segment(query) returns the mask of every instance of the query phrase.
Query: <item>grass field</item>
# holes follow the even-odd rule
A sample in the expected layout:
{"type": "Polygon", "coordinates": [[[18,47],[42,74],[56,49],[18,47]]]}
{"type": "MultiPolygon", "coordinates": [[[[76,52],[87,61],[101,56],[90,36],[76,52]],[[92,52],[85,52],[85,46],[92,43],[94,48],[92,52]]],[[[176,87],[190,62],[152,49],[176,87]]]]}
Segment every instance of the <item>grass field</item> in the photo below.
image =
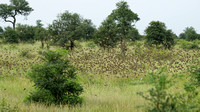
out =
{"type": "MultiPolygon", "coordinates": [[[[141,91],[144,92],[151,88],[151,85],[140,84],[147,75],[147,73],[156,71],[161,67],[165,66],[169,75],[173,75],[173,74],[185,76],[184,80],[180,80],[169,92],[179,92],[183,91],[182,84],[186,81],[190,74],[189,68],[193,65],[200,64],[200,51],[197,49],[190,50],[182,49],[178,44],[171,50],[164,50],[146,47],[142,41],[139,41],[135,43],[131,43],[127,50],[125,58],[120,52],[119,48],[108,50],[104,50],[94,45],[90,42],[76,42],[77,46],[74,51],[69,51],[68,57],[73,65],[77,67],[78,78],[79,82],[83,85],[84,89],[82,96],[84,97],[84,101],[83,105],[74,107],[52,105],[48,107],[42,104],[36,104],[34,103],[28,104],[24,102],[25,97],[29,95],[29,92],[34,91],[33,83],[26,78],[27,74],[31,69],[31,65],[42,63],[41,57],[38,53],[38,51],[44,50],[40,48],[40,43],[30,44],[0,44],[0,104],[9,110],[27,112],[98,112],[143,112],[145,108],[137,108],[143,105],[147,105],[147,102],[136,93],[141,91]],[[4,98],[7,102],[2,103],[4,98]]],[[[54,46],[49,49],[56,49],[54,46]]]]}

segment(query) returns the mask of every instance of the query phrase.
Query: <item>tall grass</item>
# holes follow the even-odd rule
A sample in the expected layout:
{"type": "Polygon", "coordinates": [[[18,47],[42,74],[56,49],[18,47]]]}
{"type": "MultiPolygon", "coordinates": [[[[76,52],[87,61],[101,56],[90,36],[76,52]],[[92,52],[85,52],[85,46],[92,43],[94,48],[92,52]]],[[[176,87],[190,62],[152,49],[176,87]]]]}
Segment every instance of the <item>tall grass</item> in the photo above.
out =
{"type": "MultiPolygon", "coordinates": [[[[141,91],[145,92],[152,86],[148,85],[140,85],[143,81],[148,72],[153,72],[162,66],[166,66],[168,71],[168,75],[175,74],[187,76],[189,73],[189,68],[191,65],[200,64],[200,53],[198,49],[189,50],[176,47],[172,50],[168,51],[169,50],[156,49],[144,46],[143,42],[138,42],[133,44],[133,46],[129,46],[125,57],[122,56],[120,52],[120,48],[117,48],[105,51],[97,46],[95,47],[91,46],[86,42],[80,42],[74,51],[69,51],[69,56],[68,56],[71,60],[71,64],[75,65],[78,69],[78,80],[83,86],[85,90],[82,95],[85,100],[82,106],[71,107],[65,106],[58,106],[52,105],[48,107],[42,104],[38,104],[32,103],[30,104],[24,103],[24,98],[30,94],[28,93],[34,90],[33,85],[26,77],[27,73],[31,70],[31,66],[35,64],[42,63],[40,55],[38,55],[38,51],[43,50],[40,47],[40,43],[30,44],[18,44],[14,45],[8,44],[1,44],[0,53],[0,102],[4,97],[11,108],[17,106],[19,109],[19,111],[26,112],[87,112],[143,112],[145,108],[137,108],[141,106],[148,103],[141,97],[136,93],[141,91]],[[20,54],[24,50],[28,51],[28,58],[20,55],[20,54]]],[[[179,92],[183,90],[181,86],[185,80],[182,80],[174,86],[169,92],[179,92]]],[[[51,47],[51,49],[55,49],[55,47],[51,47]]]]}

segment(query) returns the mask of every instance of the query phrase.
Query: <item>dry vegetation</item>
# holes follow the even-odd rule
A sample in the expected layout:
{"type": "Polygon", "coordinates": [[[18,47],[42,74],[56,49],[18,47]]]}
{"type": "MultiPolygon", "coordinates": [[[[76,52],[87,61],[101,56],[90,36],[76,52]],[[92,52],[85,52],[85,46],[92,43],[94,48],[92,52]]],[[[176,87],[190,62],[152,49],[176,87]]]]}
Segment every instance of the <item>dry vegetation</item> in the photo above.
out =
{"type": "MultiPolygon", "coordinates": [[[[104,50],[98,47],[88,47],[87,43],[81,42],[77,48],[73,51],[69,51],[69,56],[71,63],[77,67],[79,76],[79,82],[83,85],[84,89],[83,97],[86,98],[82,106],[70,108],[66,106],[62,107],[58,107],[53,105],[48,107],[41,104],[27,104],[23,102],[24,98],[33,90],[33,85],[26,77],[33,64],[41,63],[42,60],[38,54],[38,51],[42,50],[39,43],[31,44],[18,44],[20,45],[2,44],[0,46],[0,106],[2,103],[1,101],[4,97],[10,106],[6,106],[10,109],[18,108],[14,111],[33,112],[64,112],[68,111],[83,112],[123,112],[144,111],[143,108],[136,108],[139,106],[146,103],[145,100],[140,97],[135,93],[146,90],[151,86],[145,85],[137,85],[143,80],[139,80],[146,76],[148,72],[155,71],[162,66],[166,66],[169,74],[174,74],[189,75],[189,69],[191,65],[200,64],[200,53],[198,49],[190,50],[185,50],[177,46],[171,50],[165,50],[152,48],[144,46],[143,42],[134,43],[134,46],[129,46],[125,57],[121,54],[119,49],[117,48],[109,50],[104,50]]],[[[183,89],[176,89],[177,92],[179,92],[183,89]]],[[[179,84],[175,86],[177,88],[179,84]]],[[[53,47],[50,49],[54,49],[53,47]]]]}

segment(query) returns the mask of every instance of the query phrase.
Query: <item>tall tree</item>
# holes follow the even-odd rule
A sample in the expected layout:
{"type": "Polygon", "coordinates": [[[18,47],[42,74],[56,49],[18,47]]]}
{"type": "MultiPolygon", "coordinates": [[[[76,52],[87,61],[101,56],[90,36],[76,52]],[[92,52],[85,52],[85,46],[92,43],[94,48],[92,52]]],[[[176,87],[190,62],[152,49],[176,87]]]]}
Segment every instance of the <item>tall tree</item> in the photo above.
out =
{"type": "Polygon", "coordinates": [[[10,5],[4,4],[0,4],[0,16],[5,22],[9,22],[12,23],[13,27],[13,29],[15,29],[16,21],[16,16],[19,15],[28,16],[33,10],[29,5],[29,3],[25,0],[10,0],[10,5]]]}
{"type": "Polygon", "coordinates": [[[113,10],[111,15],[112,15],[115,20],[117,24],[118,31],[118,35],[120,36],[121,45],[121,49],[124,54],[126,48],[125,39],[126,39],[129,32],[132,27],[133,29],[133,27],[137,21],[141,20],[140,19],[137,14],[132,11],[129,7],[128,3],[125,1],[121,1],[116,4],[117,8],[118,9],[113,10]]]}

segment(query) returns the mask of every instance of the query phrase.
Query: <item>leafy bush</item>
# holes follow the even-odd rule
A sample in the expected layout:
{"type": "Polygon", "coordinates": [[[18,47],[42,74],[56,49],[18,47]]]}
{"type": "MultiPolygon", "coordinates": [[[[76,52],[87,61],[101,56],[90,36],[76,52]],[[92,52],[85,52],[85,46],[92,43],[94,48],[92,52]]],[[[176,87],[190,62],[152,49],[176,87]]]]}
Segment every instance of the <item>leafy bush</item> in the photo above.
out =
{"type": "Polygon", "coordinates": [[[5,39],[5,42],[8,43],[18,43],[19,41],[19,34],[13,29],[9,27],[8,26],[5,30],[5,33],[4,31],[3,35],[5,39]]]}
{"type": "Polygon", "coordinates": [[[152,73],[148,74],[151,75],[145,80],[147,84],[150,84],[154,87],[147,92],[149,93],[148,95],[144,95],[144,93],[142,92],[137,93],[142,96],[145,100],[148,100],[150,104],[147,108],[148,111],[153,112],[182,112],[180,111],[189,112],[197,112],[200,106],[200,102],[199,98],[200,98],[197,87],[195,86],[199,84],[199,83],[198,78],[199,80],[199,71],[198,69],[192,74],[196,77],[192,77],[190,81],[191,82],[186,82],[184,85],[184,91],[181,93],[175,93],[173,94],[168,91],[170,87],[171,87],[175,84],[177,77],[178,76],[174,75],[170,78],[169,78],[168,74],[163,74],[164,68],[161,68],[156,74],[152,73]],[[198,83],[194,83],[194,82],[198,82],[198,83]]]}
{"type": "Polygon", "coordinates": [[[170,78],[169,80],[168,74],[163,74],[164,68],[161,68],[155,75],[154,73],[150,73],[148,78],[147,83],[151,84],[154,87],[148,91],[149,93],[149,95],[144,95],[144,93],[143,92],[137,93],[140,95],[145,99],[149,101],[150,101],[150,106],[148,107],[147,108],[148,111],[153,112],[166,112],[177,111],[176,106],[175,97],[166,91],[173,85],[173,82],[170,78]]]}
{"type": "Polygon", "coordinates": [[[95,43],[91,41],[92,42],[87,43],[87,47],[91,48],[95,48],[96,46],[96,44],[95,43]]]}
{"type": "Polygon", "coordinates": [[[17,29],[16,27],[16,31],[17,31],[19,35],[19,39],[24,42],[26,42],[33,43],[35,39],[34,38],[35,32],[35,28],[33,26],[25,25],[18,24],[17,29]]]}
{"type": "Polygon", "coordinates": [[[180,38],[179,43],[183,49],[199,49],[200,48],[199,45],[198,40],[193,41],[189,41],[191,42],[181,39],[180,38]]]}
{"type": "Polygon", "coordinates": [[[53,51],[43,52],[44,58],[43,58],[45,62],[44,64],[38,65],[33,66],[32,71],[29,75],[29,77],[35,84],[36,89],[40,90],[35,92],[37,93],[33,93],[27,98],[33,101],[38,102],[51,103],[53,99],[53,103],[58,104],[66,104],[75,105],[81,103],[82,103],[82,98],[78,96],[83,92],[83,89],[81,85],[77,83],[76,78],[75,68],[73,66],[69,65],[69,60],[63,59],[62,57],[65,52],[64,52],[60,50],[56,51],[53,51]],[[47,94],[48,98],[43,98],[43,97],[46,93],[47,94]],[[43,91],[41,95],[39,91],[43,91]]]}

